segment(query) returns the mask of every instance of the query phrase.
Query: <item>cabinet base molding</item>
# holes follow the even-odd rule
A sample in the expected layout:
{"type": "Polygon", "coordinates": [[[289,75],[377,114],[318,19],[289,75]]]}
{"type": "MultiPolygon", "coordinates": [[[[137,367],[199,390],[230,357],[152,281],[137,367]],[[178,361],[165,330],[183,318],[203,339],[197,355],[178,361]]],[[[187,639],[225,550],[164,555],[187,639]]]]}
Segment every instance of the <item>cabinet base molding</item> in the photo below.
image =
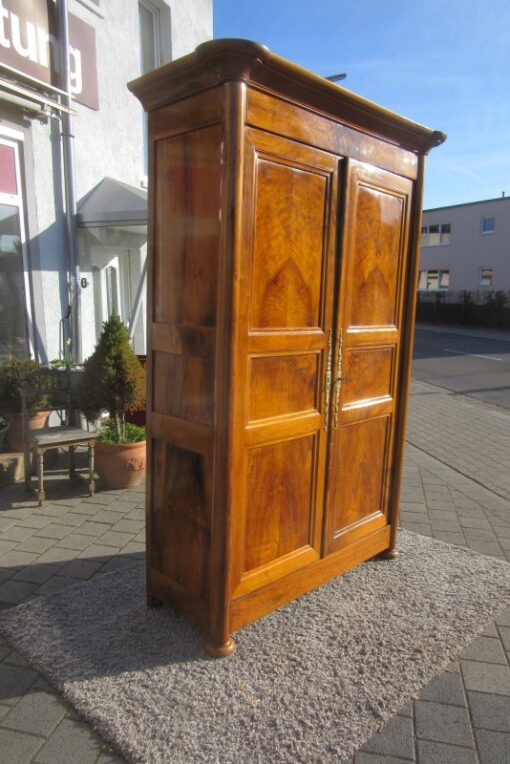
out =
{"type": "Polygon", "coordinates": [[[232,602],[230,613],[230,629],[234,631],[311,590],[361,563],[370,559],[388,549],[391,527],[388,525],[340,550],[324,557],[312,564],[292,573],[285,577],[232,602]]]}

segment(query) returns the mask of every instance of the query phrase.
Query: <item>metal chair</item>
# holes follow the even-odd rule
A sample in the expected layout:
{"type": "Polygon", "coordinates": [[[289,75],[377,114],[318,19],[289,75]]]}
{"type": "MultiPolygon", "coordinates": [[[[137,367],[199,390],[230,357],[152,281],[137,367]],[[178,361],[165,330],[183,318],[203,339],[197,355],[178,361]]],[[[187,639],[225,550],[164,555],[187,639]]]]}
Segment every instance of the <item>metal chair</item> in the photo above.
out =
{"type": "Polygon", "coordinates": [[[25,467],[25,485],[28,490],[34,490],[40,507],[45,499],[44,482],[44,454],[47,450],[57,448],[68,448],[70,456],[69,465],[69,476],[72,480],[75,476],[75,448],[80,445],[88,446],[88,486],[89,496],[93,496],[95,488],[94,474],[94,451],[96,434],[75,425],[76,421],[76,395],[79,373],[68,368],[64,369],[43,368],[21,374],[20,391],[22,403],[22,415],[25,467]],[[50,401],[49,410],[57,412],[62,423],[55,426],[48,426],[38,430],[29,430],[29,391],[34,375],[40,375],[47,390],[50,401]],[[32,468],[31,457],[34,453],[37,470],[37,489],[32,485],[31,476],[32,468]]]}

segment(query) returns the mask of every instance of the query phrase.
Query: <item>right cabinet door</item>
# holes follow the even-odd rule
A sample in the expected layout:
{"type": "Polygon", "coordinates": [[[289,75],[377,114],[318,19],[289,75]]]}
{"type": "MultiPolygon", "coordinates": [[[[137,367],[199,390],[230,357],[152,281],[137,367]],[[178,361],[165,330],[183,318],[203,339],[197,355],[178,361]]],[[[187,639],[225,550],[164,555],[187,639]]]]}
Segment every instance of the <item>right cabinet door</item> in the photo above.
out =
{"type": "Polygon", "coordinates": [[[394,434],[398,396],[399,368],[403,298],[408,269],[410,205],[413,184],[410,180],[359,162],[349,161],[347,165],[346,188],[341,249],[341,267],[337,291],[334,350],[332,359],[331,402],[329,429],[330,434],[323,552],[328,555],[389,523],[394,434]]]}

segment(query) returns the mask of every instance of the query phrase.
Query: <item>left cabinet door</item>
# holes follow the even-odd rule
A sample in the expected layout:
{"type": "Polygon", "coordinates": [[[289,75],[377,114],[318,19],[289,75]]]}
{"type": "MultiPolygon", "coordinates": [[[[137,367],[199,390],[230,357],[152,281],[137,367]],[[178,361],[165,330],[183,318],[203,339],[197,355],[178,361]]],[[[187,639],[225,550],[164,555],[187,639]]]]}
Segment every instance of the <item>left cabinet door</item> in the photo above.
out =
{"type": "Polygon", "coordinates": [[[278,136],[247,128],[245,134],[239,280],[234,312],[234,417],[235,425],[232,544],[232,598],[244,596],[320,558],[327,432],[327,397],[324,393],[332,324],[339,157],[278,136]]]}

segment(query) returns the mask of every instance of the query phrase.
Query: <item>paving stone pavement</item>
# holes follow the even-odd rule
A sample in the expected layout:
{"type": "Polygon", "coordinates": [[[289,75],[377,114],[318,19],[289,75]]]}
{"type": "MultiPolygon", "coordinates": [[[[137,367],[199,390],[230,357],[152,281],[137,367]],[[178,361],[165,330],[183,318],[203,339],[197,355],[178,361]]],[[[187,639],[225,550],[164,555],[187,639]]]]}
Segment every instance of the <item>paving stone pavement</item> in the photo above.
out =
{"type": "MultiPolygon", "coordinates": [[[[404,528],[448,542],[468,547],[476,551],[510,561],[510,413],[421,382],[413,381],[401,501],[401,524],[404,528]]],[[[482,635],[474,640],[459,658],[425,688],[417,699],[398,714],[356,754],[349,764],[396,764],[406,762],[421,764],[508,764],[510,760],[510,608],[493,623],[488,624],[482,635]]]]}
{"type": "Polygon", "coordinates": [[[427,383],[414,381],[412,385],[412,397],[413,405],[407,433],[408,442],[423,450],[454,469],[486,487],[503,498],[510,499],[510,440],[509,411],[427,383]]]}
{"type": "MultiPolygon", "coordinates": [[[[401,503],[401,525],[411,530],[510,561],[510,484],[505,479],[510,473],[510,416],[476,401],[470,401],[424,383],[414,383],[401,503]],[[484,458],[489,447],[494,461],[484,458]]],[[[46,503],[39,509],[19,484],[0,491],[0,607],[10,607],[33,596],[54,591],[115,568],[131,565],[144,554],[143,488],[122,492],[100,492],[93,498],[84,498],[82,486],[71,487],[67,480],[51,480],[46,503]]],[[[444,673],[437,676],[424,690],[385,725],[347,764],[507,764],[510,760],[510,608],[485,630],[444,673]]],[[[121,764],[122,760],[74,712],[27,662],[0,637],[0,763],[7,764],[121,764]]]]}

